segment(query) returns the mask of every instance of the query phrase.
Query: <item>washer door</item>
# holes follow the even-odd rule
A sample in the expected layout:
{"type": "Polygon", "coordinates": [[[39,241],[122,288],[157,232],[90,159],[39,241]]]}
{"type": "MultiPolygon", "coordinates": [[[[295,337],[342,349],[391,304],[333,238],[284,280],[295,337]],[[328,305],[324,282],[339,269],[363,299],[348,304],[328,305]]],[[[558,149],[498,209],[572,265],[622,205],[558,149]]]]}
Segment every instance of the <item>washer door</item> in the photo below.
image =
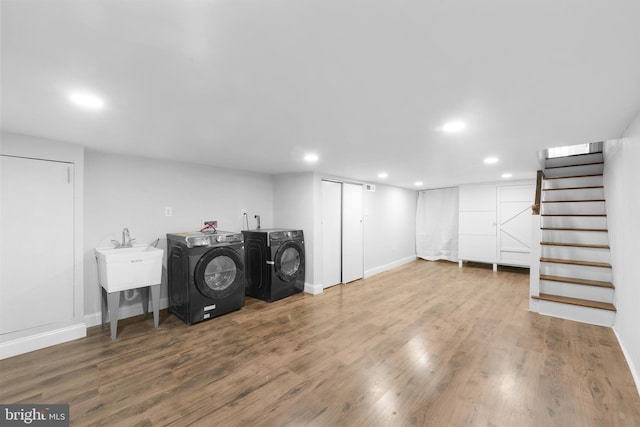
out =
{"type": "Polygon", "coordinates": [[[286,241],[277,250],[274,258],[275,273],[282,281],[287,282],[294,280],[298,277],[300,271],[304,270],[304,251],[301,245],[294,241],[286,241]]]}
{"type": "Polygon", "coordinates": [[[210,298],[223,298],[231,294],[241,286],[244,286],[243,271],[244,269],[242,261],[238,253],[233,249],[226,247],[219,247],[206,252],[200,259],[196,265],[194,275],[195,284],[198,290],[204,295],[210,298]]]}

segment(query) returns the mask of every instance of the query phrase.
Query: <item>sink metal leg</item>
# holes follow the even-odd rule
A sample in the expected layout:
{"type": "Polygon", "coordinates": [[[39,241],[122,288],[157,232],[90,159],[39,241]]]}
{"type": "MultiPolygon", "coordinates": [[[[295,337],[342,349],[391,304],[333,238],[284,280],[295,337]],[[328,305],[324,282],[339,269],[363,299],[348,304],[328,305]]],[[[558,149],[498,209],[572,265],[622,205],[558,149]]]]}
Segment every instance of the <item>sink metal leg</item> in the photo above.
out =
{"type": "Polygon", "coordinates": [[[111,339],[114,340],[116,339],[117,327],[119,308],[120,298],[120,291],[108,293],[108,307],[110,327],[111,339]]]}
{"type": "Polygon", "coordinates": [[[104,288],[100,286],[101,292],[101,304],[102,308],[101,313],[101,327],[104,328],[106,322],[108,306],[108,301],[107,292],[104,288]]]}
{"type": "Polygon", "coordinates": [[[152,305],[154,322],[154,326],[156,329],[159,325],[159,311],[160,289],[160,283],[155,285],[151,285],[150,287],[152,298],[152,305]]]}
{"type": "Polygon", "coordinates": [[[149,287],[144,287],[140,288],[141,298],[142,302],[143,314],[144,318],[146,318],[148,314],[149,300],[149,287]]]}

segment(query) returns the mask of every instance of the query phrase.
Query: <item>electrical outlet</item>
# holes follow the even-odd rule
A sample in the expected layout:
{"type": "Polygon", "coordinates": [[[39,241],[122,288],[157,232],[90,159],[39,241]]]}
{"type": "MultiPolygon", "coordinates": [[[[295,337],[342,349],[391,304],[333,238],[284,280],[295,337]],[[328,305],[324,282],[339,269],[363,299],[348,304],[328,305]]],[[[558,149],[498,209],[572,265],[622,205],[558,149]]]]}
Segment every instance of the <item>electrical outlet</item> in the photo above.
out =
{"type": "Polygon", "coordinates": [[[165,216],[167,217],[171,217],[172,215],[172,207],[166,207],[164,208],[165,212],[165,216]]]}

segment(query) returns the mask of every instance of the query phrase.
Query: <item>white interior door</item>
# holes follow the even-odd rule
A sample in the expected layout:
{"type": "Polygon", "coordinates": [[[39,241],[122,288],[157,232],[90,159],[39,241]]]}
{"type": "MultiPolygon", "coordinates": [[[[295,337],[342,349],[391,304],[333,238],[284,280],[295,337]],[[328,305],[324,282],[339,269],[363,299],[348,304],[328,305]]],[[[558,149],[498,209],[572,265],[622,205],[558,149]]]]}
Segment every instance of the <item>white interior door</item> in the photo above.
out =
{"type": "Polygon", "coordinates": [[[363,278],[363,187],[359,184],[343,183],[342,228],[342,283],[346,283],[363,278]]]}
{"type": "Polygon", "coordinates": [[[531,232],[531,209],[535,196],[535,185],[522,185],[520,186],[502,186],[498,188],[498,261],[503,264],[522,266],[529,266],[532,241],[531,232]]]}
{"type": "Polygon", "coordinates": [[[496,185],[464,185],[459,187],[459,260],[465,260],[492,263],[496,269],[496,185]]]}
{"type": "Polygon", "coordinates": [[[73,208],[74,204],[73,181],[73,164],[5,156],[0,156],[1,189],[0,194],[0,231],[2,238],[0,249],[0,333],[4,334],[73,319],[74,287],[74,248],[73,208]]]}
{"type": "Polygon", "coordinates": [[[322,180],[322,233],[323,255],[323,289],[338,284],[342,282],[341,272],[342,266],[342,220],[341,216],[342,208],[342,184],[338,182],[328,181],[322,180]]]}

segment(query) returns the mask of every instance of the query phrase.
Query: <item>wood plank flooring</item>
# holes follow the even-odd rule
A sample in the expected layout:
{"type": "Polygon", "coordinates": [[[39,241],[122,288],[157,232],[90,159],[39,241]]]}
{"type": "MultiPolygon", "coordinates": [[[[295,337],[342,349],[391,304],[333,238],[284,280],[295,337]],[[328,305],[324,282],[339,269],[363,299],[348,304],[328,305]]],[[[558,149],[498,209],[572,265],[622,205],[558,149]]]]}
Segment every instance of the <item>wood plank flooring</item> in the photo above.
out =
{"type": "Polygon", "coordinates": [[[459,269],[456,263],[417,261],[393,270],[343,286],[332,287],[319,295],[300,294],[270,304],[249,298],[244,309],[190,327],[163,310],[159,328],[154,331],[152,317],[120,320],[117,341],[111,342],[108,328],[90,328],[86,338],[0,361],[0,403],[69,403],[72,426],[448,426],[640,426],[640,398],[612,329],[542,316],[528,312],[528,270],[506,269],[493,273],[490,266],[471,264],[459,269]]]}

